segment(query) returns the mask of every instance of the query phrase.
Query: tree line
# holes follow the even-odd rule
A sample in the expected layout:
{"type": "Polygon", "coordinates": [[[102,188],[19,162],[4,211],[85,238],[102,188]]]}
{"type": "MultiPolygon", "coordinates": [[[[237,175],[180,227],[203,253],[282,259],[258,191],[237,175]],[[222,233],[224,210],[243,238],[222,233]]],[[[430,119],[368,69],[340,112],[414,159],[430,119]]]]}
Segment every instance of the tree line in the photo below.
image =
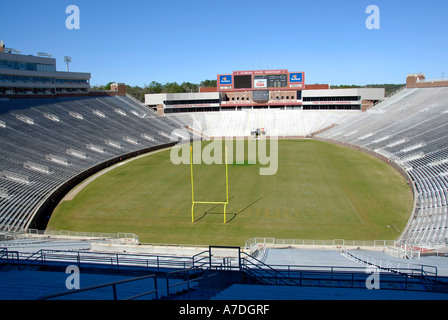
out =
{"type": "MultiPolygon", "coordinates": [[[[154,81],[149,84],[150,85],[146,84],[142,87],[138,86],[132,86],[126,85],[127,93],[131,95],[140,101],[144,102],[145,94],[166,93],[178,93],[199,92],[200,87],[217,87],[217,80],[205,80],[197,84],[186,82],[179,84],[176,82],[168,82],[164,84],[154,81]]],[[[92,91],[101,90],[110,90],[111,84],[115,82],[111,81],[105,85],[96,86],[92,86],[91,89],[92,91]]]]}

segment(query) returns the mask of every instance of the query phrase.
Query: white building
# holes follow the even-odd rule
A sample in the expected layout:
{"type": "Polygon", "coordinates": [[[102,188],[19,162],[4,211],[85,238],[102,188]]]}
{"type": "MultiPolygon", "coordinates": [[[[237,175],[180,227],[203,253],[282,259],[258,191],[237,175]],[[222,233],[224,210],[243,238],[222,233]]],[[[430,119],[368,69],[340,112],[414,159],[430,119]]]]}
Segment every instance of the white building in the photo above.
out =
{"type": "Polygon", "coordinates": [[[16,51],[4,49],[0,51],[0,96],[42,95],[72,94],[81,93],[85,94],[89,91],[91,74],[90,73],[72,72],[56,71],[56,59],[49,57],[51,55],[43,56],[24,55],[15,53],[16,51]]]}

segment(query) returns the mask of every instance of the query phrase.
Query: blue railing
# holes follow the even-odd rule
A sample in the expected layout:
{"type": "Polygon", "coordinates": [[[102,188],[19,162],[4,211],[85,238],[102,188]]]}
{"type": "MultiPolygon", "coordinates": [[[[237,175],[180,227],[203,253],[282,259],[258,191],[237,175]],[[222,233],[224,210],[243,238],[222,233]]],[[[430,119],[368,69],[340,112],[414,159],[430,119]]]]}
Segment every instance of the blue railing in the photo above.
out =
{"type": "Polygon", "coordinates": [[[123,299],[124,300],[132,300],[146,296],[151,294],[155,294],[155,299],[159,299],[159,295],[157,285],[157,279],[156,275],[152,274],[153,275],[148,275],[140,277],[135,278],[116,281],[104,284],[97,285],[91,286],[85,288],[75,289],[65,291],[53,294],[40,297],[39,300],[45,300],[63,297],[64,296],[72,295],[83,292],[92,291],[99,289],[108,287],[112,287],[113,291],[112,290],[113,296],[113,300],[118,300],[117,290],[117,286],[122,284],[144,280],[150,278],[154,278],[154,289],[137,294],[123,299]]]}
{"type": "Polygon", "coordinates": [[[193,257],[165,256],[116,253],[89,252],[75,251],[51,250],[40,250],[34,253],[25,253],[4,249],[0,251],[0,260],[10,264],[18,265],[55,266],[65,265],[90,266],[96,266],[103,269],[117,270],[136,269],[144,271],[160,271],[166,268],[188,269],[199,265],[203,265],[208,260],[200,259],[193,257]]]}
{"type": "MultiPolygon", "coordinates": [[[[181,284],[187,285],[188,293],[193,280],[191,277],[193,270],[207,270],[218,271],[222,270],[243,272],[243,279],[250,281],[254,280],[264,284],[286,285],[293,286],[325,286],[359,288],[366,288],[366,282],[371,273],[366,272],[366,267],[307,266],[275,265],[269,265],[243,252],[238,252],[238,256],[224,259],[214,255],[210,249],[190,257],[128,254],[122,253],[111,253],[50,250],[41,250],[32,254],[27,254],[0,248],[0,262],[21,266],[27,265],[48,266],[60,266],[76,265],[80,267],[91,267],[101,270],[126,271],[163,272],[169,275],[163,278],[167,281],[168,296],[170,288],[181,285],[169,282],[173,275],[188,272],[188,275],[181,284]]],[[[403,270],[379,270],[381,289],[415,290],[422,291],[448,292],[448,278],[437,276],[437,268],[430,266],[423,266],[413,269],[407,268],[403,270]]]]}
{"type": "Polygon", "coordinates": [[[208,276],[203,268],[192,268],[185,270],[180,270],[169,272],[166,276],[166,283],[167,297],[169,298],[171,294],[171,288],[181,286],[186,287],[187,292],[188,300],[190,300],[190,294],[193,282],[198,282],[208,276]],[[170,284],[170,280],[173,279],[173,274],[177,280],[179,276],[185,281],[178,282],[173,283],[175,284],[170,284]]]}

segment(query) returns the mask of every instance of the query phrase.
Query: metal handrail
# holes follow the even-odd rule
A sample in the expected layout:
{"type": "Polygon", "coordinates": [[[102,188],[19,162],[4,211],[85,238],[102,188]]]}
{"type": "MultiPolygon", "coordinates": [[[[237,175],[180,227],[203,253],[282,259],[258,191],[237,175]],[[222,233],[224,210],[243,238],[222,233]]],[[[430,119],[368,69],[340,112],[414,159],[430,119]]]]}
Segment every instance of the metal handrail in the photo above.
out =
{"type": "Polygon", "coordinates": [[[113,268],[117,268],[129,266],[143,266],[147,268],[154,267],[158,269],[165,266],[172,266],[184,268],[187,268],[193,264],[191,260],[176,256],[145,255],[141,254],[108,253],[98,252],[93,253],[91,252],[67,251],[59,250],[47,250],[43,249],[26,257],[25,261],[30,262],[37,262],[41,257],[40,262],[43,265],[54,260],[59,261],[69,261],[79,265],[83,263],[95,263],[103,264],[105,263],[113,268]]]}
{"type": "Polygon", "coordinates": [[[5,256],[6,258],[6,260],[9,265],[11,262],[11,258],[12,260],[15,254],[16,257],[17,265],[20,270],[20,252],[16,251],[11,251],[6,248],[5,248],[0,251],[0,260],[3,260],[5,256]]]}
{"type": "Polygon", "coordinates": [[[347,250],[343,250],[343,254],[347,255],[349,259],[351,258],[365,264],[374,266],[382,270],[389,272],[394,272],[405,275],[409,275],[415,277],[429,278],[429,277],[433,278],[437,280],[438,276],[438,270],[436,266],[425,265],[421,264],[417,264],[401,263],[408,266],[406,267],[400,267],[400,263],[397,263],[397,265],[395,268],[392,263],[386,260],[386,266],[382,265],[382,259],[378,260],[374,258],[370,261],[368,261],[367,257],[363,255],[353,253],[347,250]],[[428,269],[431,269],[435,271],[429,271],[428,269]]]}
{"type": "Polygon", "coordinates": [[[200,264],[201,267],[207,264],[209,258],[208,253],[210,252],[207,250],[205,251],[203,251],[192,256],[192,259],[193,267],[196,267],[197,265],[197,263],[201,262],[200,264]],[[204,254],[204,253],[207,254],[207,255],[201,257],[197,260],[194,259],[196,258],[204,254]],[[203,262],[201,261],[205,260],[205,262],[203,262]]]}
{"type": "Polygon", "coordinates": [[[185,284],[187,284],[188,293],[189,299],[190,297],[190,283],[193,281],[197,281],[203,278],[203,276],[197,278],[191,279],[190,278],[190,272],[195,271],[199,271],[202,273],[205,271],[201,268],[189,268],[191,269],[184,270],[180,270],[169,272],[166,277],[167,287],[167,297],[171,296],[170,295],[170,288],[173,287],[185,284]],[[169,285],[170,276],[177,273],[186,273],[187,277],[188,277],[186,281],[179,282],[174,284],[169,285]]]}
{"type": "Polygon", "coordinates": [[[74,294],[82,292],[89,291],[106,287],[113,286],[113,294],[114,300],[118,300],[117,297],[117,293],[116,286],[120,284],[147,279],[148,278],[153,278],[154,280],[155,289],[132,296],[123,300],[129,300],[133,299],[154,293],[155,293],[157,300],[158,298],[157,277],[154,273],[150,275],[148,275],[135,278],[116,281],[104,284],[96,285],[83,288],[70,290],[57,293],[40,297],[38,300],[45,300],[63,296],[74,294]]]}
{"type": "Polygon", "coordinates": [[[260,260],[247,254],[248,253],[243,252],[244,255],[248,257],[249,258],[241,258],[241,268],[247,271],[249,271],[247,270],[254,271],[247,265],[249,264],[257,268],[257,270],[266,272],[267,271],[270,273],[274,273],[276,279],[280,279],[281,281],[285,281],[289,283],[298,284],[293,280],[292,280],[281,272],[279,270],[272,268],[272,266],[266,264],[260,260]],[[254,260],[258,263],[255,263],[251,260],[254,260]]]}
{"type": "Polygon", "coordinates": [[[281,239],[265,237],[257,237],[246,240],[244,248],[249,249],[253,246],[257,244],[267,246],[271,245],[274,246],[278,245],[281,246],[311,246],[315,247],[328,246],[338,247],[343,246],[370,247],[376,247],[395,246],[397,242],[394,240],[347,240],[341,239],[323,240],[301,239],[281,239]]]}
{"type": "MultiPolygon", "coordinates": [[[[130,266],[142,266],[150,264],[152,269],[157,263],[157,267],[178,268],[183,269],[173,271],[166,277],[168,297],[170,288],[184,284],[188,286],[188,294],[190,294],[190,285],[192,281],[198,281],[208,277],[207,272],[211,270],[231,270],[244,271],[250,276],[270,284],[274,279],[276,284],[287,285],[304,285],[302,280],[321,279],[324,274],[332,282],[337,281],[338,278],[343,277],[350,282],[351,275],[351,286],[360,281],[362,275],[367,276],[365,268],[357,267],[277,265],[266,264],[262,261],[241,251],[238,261],[238,266],[214,265],[210,259],[208,264],[206,259],[210,258],[206,251],[194,256],[200,261],[201,267],[191,258],[179,260],[180,257],[143,255],[146,259],[131,257],[140,255],[124,254],[96,253],[82,258],[84,252],[51,250],[42,250],[38,253],[30,254],[16,252],[6,249],[0,249],[0,261],[17,264],[20,269],[20,264],[33,263],[39,263],[43,265],[56,261],[60,263],[70,263],[80,265],[84,263],[108,264],[115,268],[130,266]],[[188,280],[174,284],[169,283],[170,276],[181,272],[188,275],[188,280]],[[190,279],[190,273],[199,270],[206,273],[199,274],[194,279],[190,279]],[[205,254],[204,258],[199,256],[205,254]]],[[[412,281],[421,281],[428,285],[434,285],[437,290],[444,292],[448,291],[448,278],[438,277],[436,267],[432,266],[416,265],[412,268],[391,267],[391,265],[383,266],[379,265],[379,269],[384,277],[381,282],[400,283],[405,283],[405,290],[419,290],[408,288],[408,283],[415,283],[412,281]],[[394,279],[393,275],[403,277],[401,281],[394,279]]],[[[59,294],[64,295],[112,285],[114,292],[114,299],[116,299],[116,285],[126,282],[134,281],[139,278],[119,281],[112,283],[64,292],[59,294]]],[[[134,299],[148,294],[155,293],[158,300],[158,293],[152,290],[126,299],[134,299]]],[[[373,261],[365,261],[370,265],[377,266],[373,261]]],[[[41,299],[49,299],[56,295],[42,297],[41,299]]],[[[352,258],[359,259],[355,254],[352,258]]],[[[155,279],[156,289],[157,284],[155,279]]]]}

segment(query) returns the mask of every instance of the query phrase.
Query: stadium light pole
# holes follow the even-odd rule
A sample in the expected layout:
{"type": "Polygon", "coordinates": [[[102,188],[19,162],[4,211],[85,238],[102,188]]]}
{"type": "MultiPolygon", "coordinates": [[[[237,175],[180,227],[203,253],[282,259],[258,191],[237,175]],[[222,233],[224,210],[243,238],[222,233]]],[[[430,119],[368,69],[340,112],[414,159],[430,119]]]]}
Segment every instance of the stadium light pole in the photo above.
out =
{"type": "Polygon", "coordinates": [[[72,61],[72,58],[68,56],[64,56],[64,61],[67,65],[67,72],[69,72],[69,63],[73,62],[72,61]]]}

